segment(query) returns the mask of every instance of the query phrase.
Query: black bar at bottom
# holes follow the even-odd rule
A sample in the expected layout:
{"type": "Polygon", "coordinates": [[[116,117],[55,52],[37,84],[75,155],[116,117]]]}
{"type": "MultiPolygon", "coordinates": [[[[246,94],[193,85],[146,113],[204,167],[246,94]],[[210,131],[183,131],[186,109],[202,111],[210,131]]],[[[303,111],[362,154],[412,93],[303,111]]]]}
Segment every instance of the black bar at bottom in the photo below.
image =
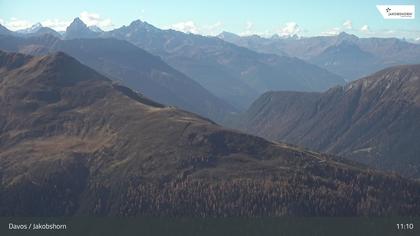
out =
{"type": "Polygon", "coordinates": [[[190,235],[235,236],[260,235],[291,236],[295,235],[326,236],[330,235],[339,236],[360,236],[364,235],[373,236],[378,235],[383,236],[390,235],[394,236],[403,235],[420,235],[420,218],[380,218],[360,217],[356,218],[340,217],[333,218],[326,217],[290,218],[286,217],[270,218],[171,218],[141,217],[137,218],[105,217],[84,217],[62,218],[26,218],[0,217],[0,235],[98,235],[102,236],[111,235],[169,235],[173,236],[180,235],[185,236],[190,235]]]}

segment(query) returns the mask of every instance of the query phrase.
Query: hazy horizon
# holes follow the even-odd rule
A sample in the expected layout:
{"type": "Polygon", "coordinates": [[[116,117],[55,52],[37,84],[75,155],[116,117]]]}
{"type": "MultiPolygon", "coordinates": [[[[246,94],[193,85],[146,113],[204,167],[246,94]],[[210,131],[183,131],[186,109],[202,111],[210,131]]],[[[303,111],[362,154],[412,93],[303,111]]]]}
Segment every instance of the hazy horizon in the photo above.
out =
{"type": "Polygon", "coordinates": [[[384,20],[376,8],[376,5],[387,4],[408,4],[415,5],[419,3],[412,1],[402,1],[398,2],[388,1],[320,1],[316,3],[304,1],[287,2],[283,1],[267,1],[263,3],[250,0],[246,5],[236,1],[231,1],[224,3],[218,1],[210,3],[191,1],[165,2],[156,1],[150,2],[144,1],[102,2],[91,1],[85,4],[77,4],[78,1],[63,1],[59,3],[48,1],[37,2],[29,0],[5,4],[0,3],[0,24],[13,31],[29,28],[36,23],[40,23],[57,31],[64,31],[74,18],[78,17],[89,26],[95,25],[106,31],[128,25],[133,21],[139,19],[162,29],[173,29],[181,32],[213,36],[217,35],[224,31],[233,33],[241,36],[256,35],[267,37],[274,35],[286,37],[297,35],[301,37],[324,36],[338,35],[341,31],[361,37],[377,37],[388,38],[393,37],[420,40],[419,19],[405,20],[384,20]],[[212,14],[202,14],[203,9],[212,14]]]}

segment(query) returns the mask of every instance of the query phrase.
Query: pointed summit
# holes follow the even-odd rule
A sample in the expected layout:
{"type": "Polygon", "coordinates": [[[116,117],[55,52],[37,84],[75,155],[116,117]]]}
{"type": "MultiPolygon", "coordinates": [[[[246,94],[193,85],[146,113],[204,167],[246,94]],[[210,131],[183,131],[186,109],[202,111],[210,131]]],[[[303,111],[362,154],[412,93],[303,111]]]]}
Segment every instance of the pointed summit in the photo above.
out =
{"type": "Polygon", "coordinates": [[[65,33],[65,37],[66,39],[83,38],[92,38],[97,36],[99,32],[95,32],[90,29],[89,28],[80,18],[76,17],[73,21],[67,28],[65,33]]]}
{"type": "Polygon", "coordinates": [[[343,31],[344,32],[342,32],[336,36],[338,41],[345,41],[354,42],[358,40],[358,37],[352,34],[349,34],[343,31]]]}
{"type": "Polygon", "coordinates": [[[71,24],[67,27],[66,31],[67,33],[70,29],[70,31],[79,30],[83,30],[88,28],[86,24],[78,17],[76,17],[71,24]]]}
{"type": "Polygon", "coordinates": [[[73,21],[70,26],[73,25],[79,25],[85,27],[87,27],[85,23],[78,17],[76,17],[73,21]]]}
{"type": "Polygon", "coordinates": [[[26,34],[30,34],[35,33],[40,29],[43,27],[41,23],[39,23],[39,22],[35,24],[28,28],[16,31],[19,33],[26,34]]]}
{"type": "Polygon", "coordinates": [[[139,19],[129,23],[131,24],[127,27],[137,30],[154,31],[159,30],[154,26],[145,21],[142,21],[139,19]]]}
{"type": "Polygon", "coordinates": [[[135,20],[130,23],[130,26],[141,25],[144,23],[144,22],[139,19],[135,20]]]}

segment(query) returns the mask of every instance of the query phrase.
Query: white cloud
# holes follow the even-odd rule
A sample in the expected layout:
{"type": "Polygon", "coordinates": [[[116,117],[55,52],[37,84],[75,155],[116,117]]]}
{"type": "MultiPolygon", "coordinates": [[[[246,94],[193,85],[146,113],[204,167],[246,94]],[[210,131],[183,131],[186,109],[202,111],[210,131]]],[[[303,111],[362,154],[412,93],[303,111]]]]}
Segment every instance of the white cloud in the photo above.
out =
{"type": "Polygon", "coordinates": [[[251,30],[253,28],[254,24],[252,22],[248,21],[246,23],[246,30],[251,30]]]}
{"type": "Polygon", "coordinates": [[[366,33],[370,32],[370,29],[368,25],[365,25],[361,27],[360,30],[361,31],[366,33]]]}
{"type": "Polygon", "coordinates": [[[0,24],[3,25],[4,25],[4,20],[0,18],[0,24]]]}
{"type": "Polygon", "coordinates": [[[181,22],[171,25],[171,27],[172,29],[186,33],[190,33],[197,34],[199,33],[199,30],[195,23],[192,21],[184,21],[186,22],[181,22]]]}
{"type": "Polygon", "coordinates": [[[223,25],[222,22],[219,21],[211,25],[205,27],[205,32],[206,30],[205,34],[207,35],[211,35],[213,36],[218,34],[222,32],[223,25]]]}
{"type": "Polygon", "coordinates": [[[296,22],[287,22],[283,28],[281,28],[278,34],[281,36],[290,36],[297,35],[301,30],[299,26],[296,22]]]}
{"type": "Polygon", "coordinates": [[[240,36],[247,36],[255,34],[254,30],[254,26],[253,22],[249,21],[248,20],[245,24],[245,28],[243,32],[239,33],[240,36]]]}
{"type": "Polygon", "coordinates": [[[9,21],[4,21],[4,25],[9,29],[13,31],[18,30],[25,29],[30,27],[34,24],[33,23],[26,20],[21,20],[17,18],[13,17],[9,19],[11,20],[9,21]]]}
{"type": "Polygon", "coordinates": [[[343,27],[346,29],[350,29],[349,30],[353,28],[352,21],[351,20],[347,20],[343,23],[343,27]]]}
{"type": "Polygon", "coordinates": [[[216,35],[222,31],[223,24],[219,21],[211,25],[207,25],[201,26],[198,25],[194,22],[190,20],[190,21],[179,22],[171,25],[169,28],[186,33],[190,33],[204,35],[209,35],[213,36],[216,35]]]}
{"type": "Polygon", "coordinates": [[[84,11],[80,13],[80,19],[88,26],[96,25],[102,28],[108,28],[113,26],[112,20],[108,18],[106,19],[102,18],[98,13],[95,13],[84,11]]]}
{"type": "Polygon", "coordinates": [[[72,21],[70,20],[66,20],[52,19],[48,19],[41,22],[41,23],[43,26],[51,28],[57,31],[65,31],[67,27],[68,26],[70,25],[72,21]]]}
{"type": "Polygon", "coordinates": [[[326,36],[335,36],[346,30],[351,31],[353,31],[353,24],[351,20],[348,20],[344,21],[341,27],[335,27],[331,29],[321,32],[321,35],[326,36]]]}
{"type": "Polygon", "coordinates": [[[341,31],[341,28],[340,27],[336,27],[334,28],[330,29],[332,30],[328,30],[320,33],[322,34],[320,35],[329,36],[334,36],[338,35],[341,31]]]}

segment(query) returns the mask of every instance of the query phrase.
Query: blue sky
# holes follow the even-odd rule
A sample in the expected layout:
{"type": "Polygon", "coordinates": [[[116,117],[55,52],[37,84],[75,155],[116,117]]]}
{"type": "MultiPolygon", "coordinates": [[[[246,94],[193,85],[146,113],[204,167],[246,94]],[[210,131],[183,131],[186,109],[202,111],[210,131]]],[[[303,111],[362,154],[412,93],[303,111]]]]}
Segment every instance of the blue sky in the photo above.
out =
{"type": "Polygon", "coordinates": [[[134,1],[84,0],[61,1],[53,0],[26,0],[12,1],[0,0],[0,23],[13,30],[21,29],[38,22],[58,30],[64,30],[74,17],[79,17],[89,25],[95,24],[107,30],[129,24],[133,20],[140,19],[148,22],[160,28],[171,28],[186,32],[197,33],[207,35],[214,35],[223,31],[227,31],[242,35],[257,34],[269,36],[276,33],[282,35],[297,34],[303,36],[326,35],[335,34],[344,31],[364,37],[403,37],[415,39],[420,37],[420,21],[418,17],[413,20],[384,20],[376,8],[377,4],[413,4],[420,10],[420,0],[401,1],[379,0],[324,0],[314,1],[292,0],[287,1],[273,0],[216,0],[210,1],[188,0],[170,1],[152,0],[146,1],[138,0],[134,1]]]}

